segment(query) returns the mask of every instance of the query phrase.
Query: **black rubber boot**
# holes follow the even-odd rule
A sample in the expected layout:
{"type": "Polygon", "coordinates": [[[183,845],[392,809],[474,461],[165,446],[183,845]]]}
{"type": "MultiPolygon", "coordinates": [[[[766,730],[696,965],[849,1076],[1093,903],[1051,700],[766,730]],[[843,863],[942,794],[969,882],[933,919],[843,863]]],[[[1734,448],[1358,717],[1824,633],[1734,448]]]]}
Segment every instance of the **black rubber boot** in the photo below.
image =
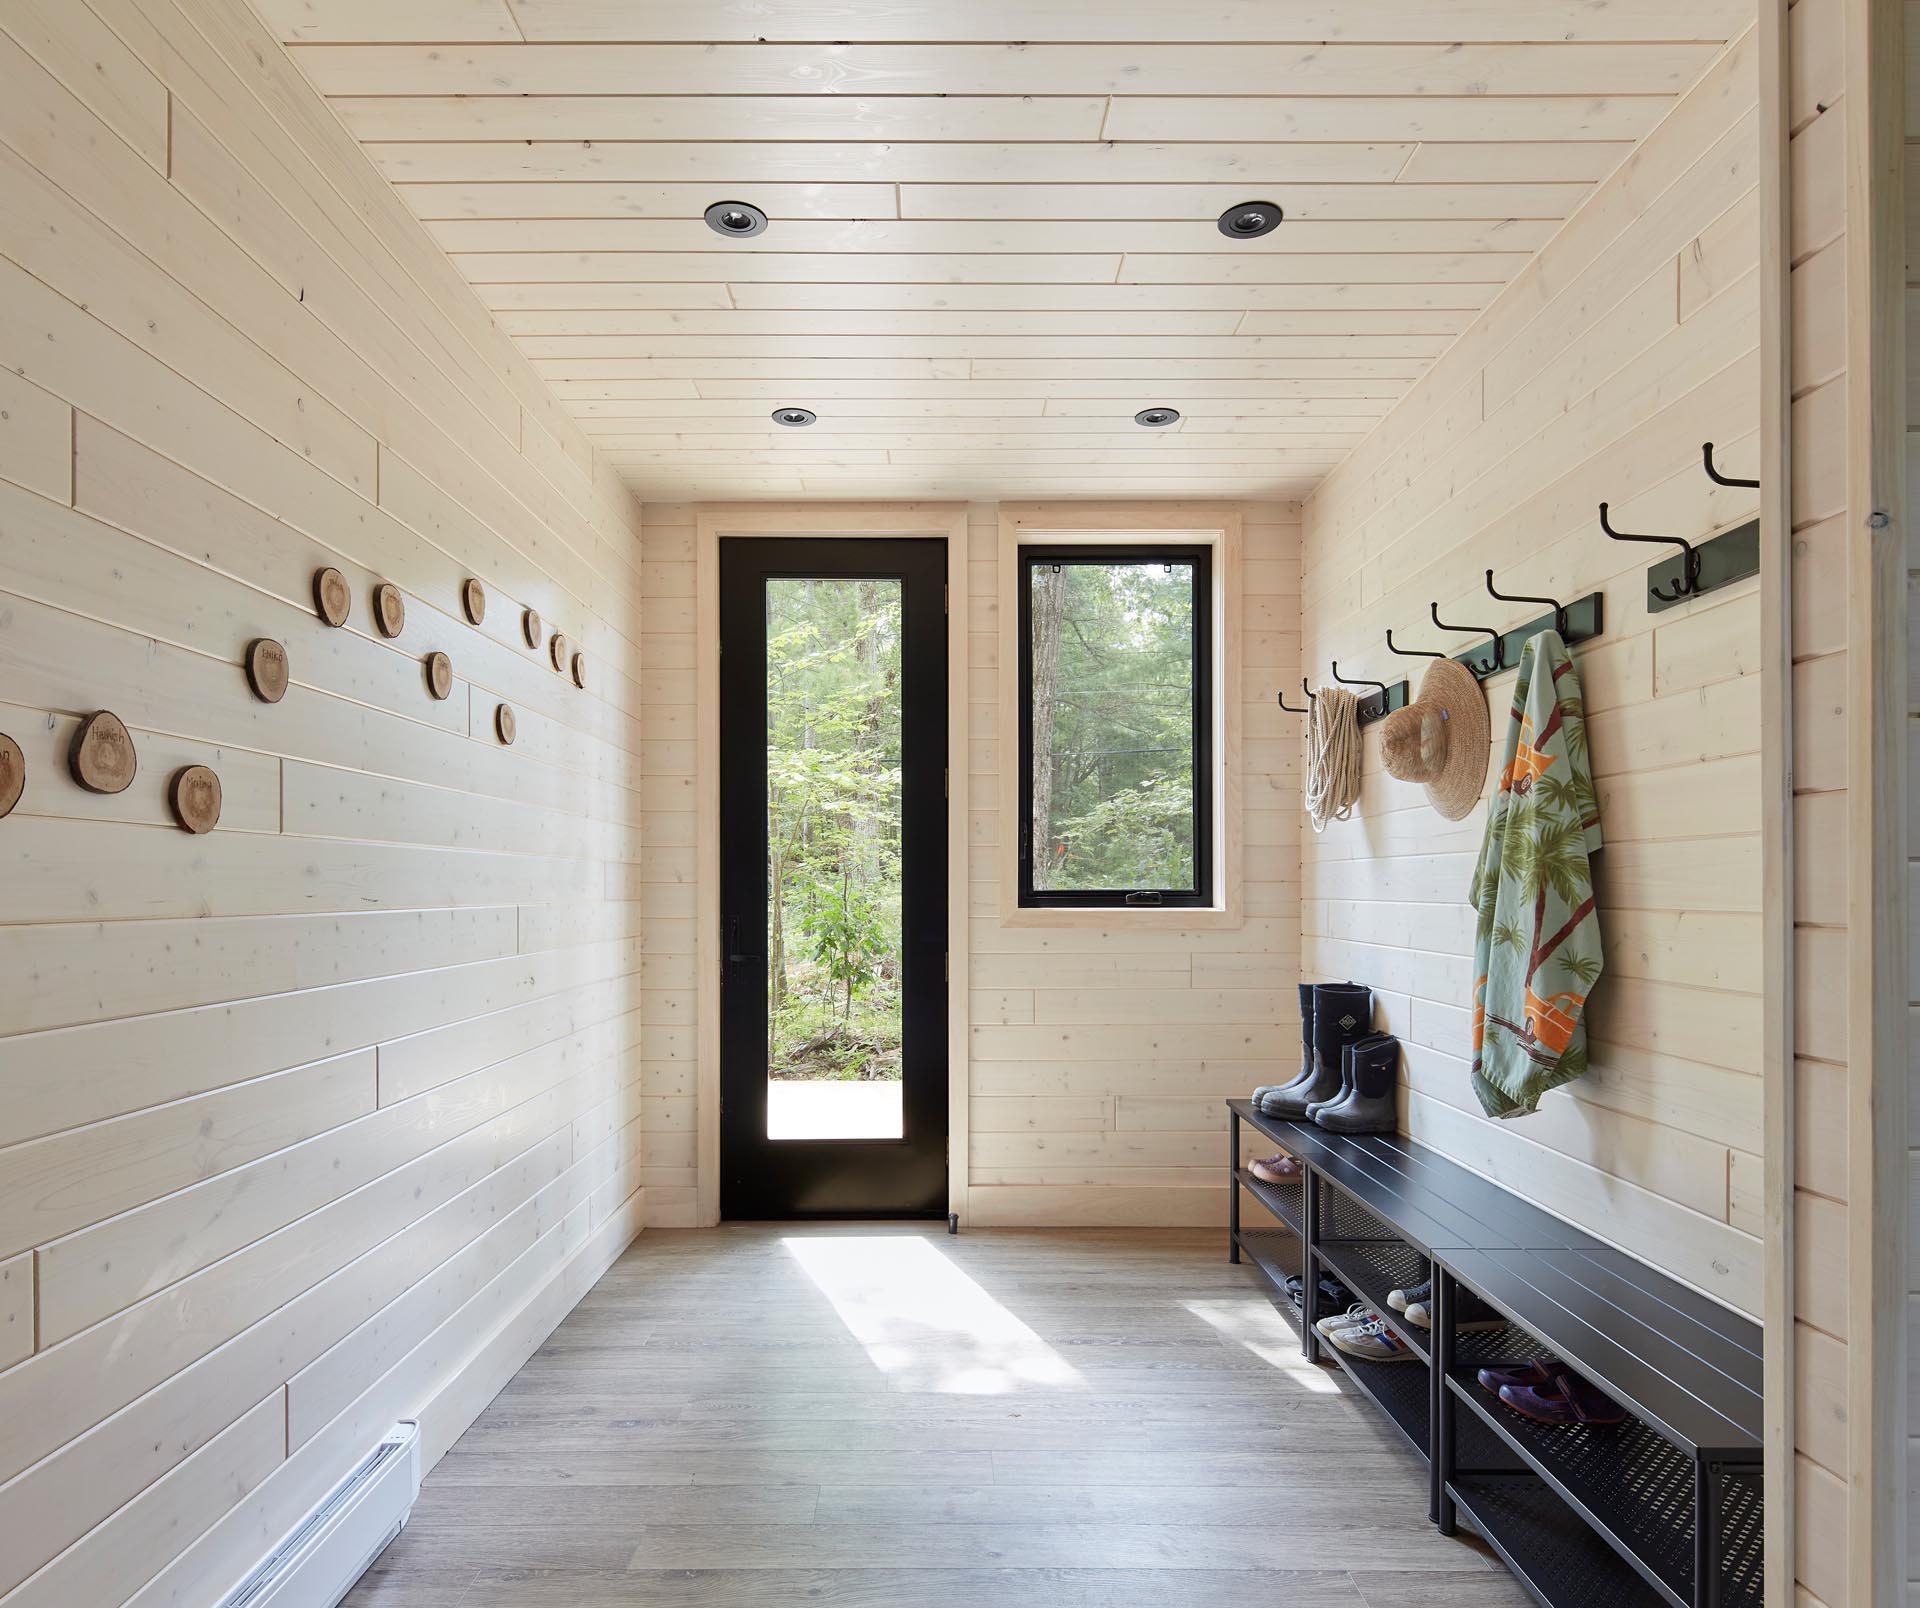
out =
{"type": "Polygon", "coordinates": [[[1343,1047],[1370,1033],[1372,1010],[1371,991],[1364,984],[1315,984],[1313,992],[1313,1073],[1266,1096],[1258,1105],[1264,1116],[1303,1120],[1310,1105],[1336,1097],[1340,1089],[1340,1058],[1343,1047]]]}
{"type": "Polygon", "coordinates": [[[1342,1101],[1319,1108],[1314,1115],[1315,1123],[1330,1132],[1345,1134],[1392,1132],[1397,1128],[1396,1103],[1400,1041],[1389,1035],[1378,1035],[1353,1047],[1349,1059],[1352,1081],[1351,1092],[1342,1101]]]}
{"type": "Polygon", "coordinates": [[[1309,1102],[1305,1111],[1305,1118],[1311,1121],[1318,1110],[1338,1103],[1346,1098],[1352,1091],[1352,1059],[1355,1043],[1349,1043],[1342,1046],[1340,1056],[1340,1076],[1338,1089],[1322,1099],[1309,1102]]]}
{"type": "Polygon", "coordinates": [[[1301,983],[1298,987],[1302,1034],[1302,1062],[1299,1072],[1284,1083],[1256,1088],[1250,1098],[1257,1107],[1265,1097],[1289,1089],[1308,1080],[1313,1074],[1313,991],[1317,984],[1301,983]]]}

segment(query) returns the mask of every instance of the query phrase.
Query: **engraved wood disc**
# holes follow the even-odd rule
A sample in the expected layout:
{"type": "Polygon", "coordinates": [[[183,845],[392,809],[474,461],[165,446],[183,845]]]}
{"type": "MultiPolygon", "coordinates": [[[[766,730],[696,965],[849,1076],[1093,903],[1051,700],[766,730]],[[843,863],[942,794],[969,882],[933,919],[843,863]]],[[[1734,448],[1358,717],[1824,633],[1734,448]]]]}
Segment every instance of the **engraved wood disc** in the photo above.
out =
{"type": "Polygon", "coordinates": [[[19,744],[8,735],[0,733],[0,819],[9,814],[22,796],[26,773],[25,756],[19,744]]]}
{"type": "Polygon", "coordinates": [[[75,781],[89,791],[104,794],[119,794],[130,785],[137,773],[137,755],[130,734],[118,717],[109,711],[102,710],[87,716],[77,729],[69,749],[69,766],[75,781]]]}
{"type": "Polygon", "coordinates": [[[453,683],[453,674],[450,660],[447,654],[436,651],[428,655],[425,660],[427,683],[432,696],[437,700],[446,700],[450,695],[453,683]]]}
{"type": "Polygon", "coordinates": [[[464,611],[470,623],[478,625],[484,622],[487,604],[487,596],[483,583],[476,578],[468,578],[462,585],[462,599],[464,611]]]}
{"type": "Polygon", "coordinates": [[[261,638],[249,644],[246,655],[245,668],[252,690],[263,701],[276,704],[284,697],[289,687],[290,669],[287,653],[283,645],[271,639],[261,638]]]}
{"type": "Polygon", "coordinates": [[[524,639],[528,648],[538,648],[542,637],[542,623],[538,612],[530,607],[524,610],[522,621],[524,639]]]}
{"type": "Polygon", "coordinates": [[[204,765],[191,765],[176,771],[170,781],[169,798],[174,815],[181,827],[190,833],[203,834],[211,831],[219,820],[222,802],[222,786],[216,773],[204,765]]]}
{"type": "Polygon", "coordinates": [[[388,638],[397,637],[405,626],[405,610],[404,599],[398,588],[392,584],[383,582],[376,586],[373,596],[375,622],[382,635],[388,638]]]}
{"type": "Polygon", "coordinates": [[[329,626],[342,627],[349,618],[351,606],[351,590],[343,574],[337,568],[325,567],[316,571],[313,580],[314,595],[318,614],[329,626]]]}
{"type": "Polygon", "coordinates": [[[502,745],[510,745],[514,742],[517,728],[516,717],[511,707],[503,703],[497,706],[495,722],[497,734],[502,745]]]}
{"type": "Polygon", "coordinates": [[[584,689],[586,685],[586,666],[584,652],[574,652],[572,659],[572,679],[577,687],[584,689]]]}
{"type": "Polygon", "coordinates": [[[554,632],[549,645],[552,667],[557,671],[564,671],[567,665],[569,650],[567,640],[561,632],[554,632]]]}

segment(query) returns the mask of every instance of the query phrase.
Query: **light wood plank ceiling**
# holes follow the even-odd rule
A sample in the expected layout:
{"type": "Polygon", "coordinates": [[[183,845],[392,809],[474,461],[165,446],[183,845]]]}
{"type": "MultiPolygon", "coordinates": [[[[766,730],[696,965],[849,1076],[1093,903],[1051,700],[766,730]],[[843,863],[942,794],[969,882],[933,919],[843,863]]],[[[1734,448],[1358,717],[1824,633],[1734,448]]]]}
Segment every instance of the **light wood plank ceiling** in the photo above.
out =
{"type": "Polygon", "coordinates": [[[1303,495],[1384,413],[1751,19],[1751,0],[638,0],[258,0],[301,66],[623,474],[648,499],[784,496],[1303,495]],[[1286,221],[1262,239],[1229,239],[1215,221],[1229,205],[1277,202],[1286,221]],[[702,218],[720,200],[752,202],[771,219],[763,234],[723,239],[702,218]],[[814,410],[817,424],[787,430],[769,416],[786,406],[814,410]],[[1135,412],[1178,408],[1177,425],[1142,429],[1135,412]]]}

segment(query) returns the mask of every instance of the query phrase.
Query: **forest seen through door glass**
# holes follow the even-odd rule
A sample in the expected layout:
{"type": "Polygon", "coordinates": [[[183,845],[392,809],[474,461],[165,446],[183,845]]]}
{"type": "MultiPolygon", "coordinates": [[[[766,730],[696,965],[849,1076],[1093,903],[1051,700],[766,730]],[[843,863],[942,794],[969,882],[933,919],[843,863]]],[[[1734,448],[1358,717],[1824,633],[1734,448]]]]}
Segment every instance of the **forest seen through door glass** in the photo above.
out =
{"type": "Polygon", "coordinates": [[[902,1059],[901,930],[901,659],[902,587],[895,579],[771,579],[766,582],[768,751],[768,999],[769,1137],[776,1138],[899,1137],[902,1059]]]}
{"type": "Polygon", "coordinates": [[[1196,880],[1194,787],[1195,643],[1195,570],[1192,563],[1153,561],[1034,561],[1029,570],[1031,876],[1034,893],[1139,889],[1192,890],[1196,880]]]}

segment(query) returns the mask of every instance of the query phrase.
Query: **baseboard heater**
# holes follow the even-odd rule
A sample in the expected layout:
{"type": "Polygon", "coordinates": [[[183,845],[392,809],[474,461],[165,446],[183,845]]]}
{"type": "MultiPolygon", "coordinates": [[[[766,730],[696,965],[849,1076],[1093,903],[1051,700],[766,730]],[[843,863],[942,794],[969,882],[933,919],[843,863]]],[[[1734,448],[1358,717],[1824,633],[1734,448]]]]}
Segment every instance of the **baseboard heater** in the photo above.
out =
{"type": "Polygon", "coordinates": [[[355,1468],[330,1491],[219,1604],[217,1608],[335,1608],[380,1553],[403,1529],[420,1489],[419,1426],[409,1421],[397,1424],[355,1468]]]}

